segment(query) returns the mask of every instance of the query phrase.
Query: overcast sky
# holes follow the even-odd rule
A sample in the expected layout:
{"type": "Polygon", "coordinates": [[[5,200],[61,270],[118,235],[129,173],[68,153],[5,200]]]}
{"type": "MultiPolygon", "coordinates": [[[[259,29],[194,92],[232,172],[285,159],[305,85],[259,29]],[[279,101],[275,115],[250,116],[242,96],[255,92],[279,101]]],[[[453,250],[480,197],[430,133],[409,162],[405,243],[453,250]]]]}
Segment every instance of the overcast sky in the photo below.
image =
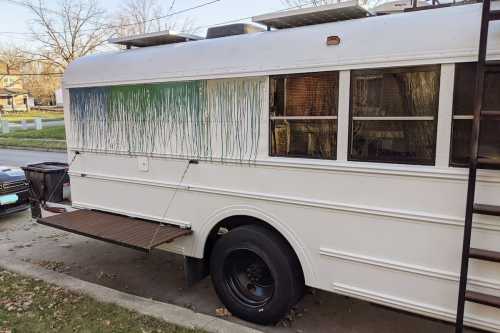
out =
{"type": "MultiPolygon", "coordinates": [[[[183,15],[191,17],[194,21],[195,25],[202,27],[244,17],[257,15],[279,10],[286,8],[281,0],[220,0],[219,2],[191,11],[183,15]]],[[[11,34],[6,32],[19,32],[24,33],[29,31],[28,25],[31,17],[30,13],[25,8],[12,4],[5,0],[0,0],[0,44],[13,43],[30,43],[29,35],[17,34],[11,34]]],[[[176,0],[175,11],[184,9],[208,2],[208,0],[176,0]]],[[[122,0],[100,0],[101,5],[110,11],[111,13],[116,10],[122,0]]],[[[45,0],[47,7],[51,8],[55,8],[58,0],[45,0]]],[[[203,29],[199,34],[204,35],[203,29]]]]}

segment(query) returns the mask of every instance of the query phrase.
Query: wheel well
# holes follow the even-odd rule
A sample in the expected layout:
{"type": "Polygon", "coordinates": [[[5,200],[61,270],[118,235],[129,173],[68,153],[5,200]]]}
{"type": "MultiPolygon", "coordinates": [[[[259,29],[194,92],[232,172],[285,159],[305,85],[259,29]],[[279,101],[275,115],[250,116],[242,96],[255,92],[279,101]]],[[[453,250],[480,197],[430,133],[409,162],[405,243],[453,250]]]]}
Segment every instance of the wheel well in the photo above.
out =
{"type": "Polygon", "coordinates": [[[285,243],[290,247],[290,251],[293,255],[302,275],[302,279],[304,282],[304,274],[302,266],[296,252],[285,237],[276,229],[272,226],[266,222],[260,219],[251,216],[239,215],[225,218],[215,225],[210,232],[207,238],[204,249],[204,257],[208,264],[209,263],[211,252],[216,242],[224,233],[228,232],[232,229],[245,225],[258,225],[266,228],[276,234],[283,239],[285,243]]]}

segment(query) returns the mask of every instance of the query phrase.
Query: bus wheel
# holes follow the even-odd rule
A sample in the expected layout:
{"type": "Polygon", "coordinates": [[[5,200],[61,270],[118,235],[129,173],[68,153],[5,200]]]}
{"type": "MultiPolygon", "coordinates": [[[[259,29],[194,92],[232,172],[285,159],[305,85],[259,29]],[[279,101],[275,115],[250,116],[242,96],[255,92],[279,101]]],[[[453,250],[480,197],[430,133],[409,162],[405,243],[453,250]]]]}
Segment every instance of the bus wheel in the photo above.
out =
{"type": "Polygon", "coordinates": [[[211,255],[210,266],[213,283],[218,296],[231,313],[245,320],[260,324],[269,324],[276,323],[286,315],[295,302],[299,300],[302,295],[304,288],[303,278],[296,259],[289,245],[280,237],[268,229],[253,225],[248,225],[235,228],[220,238],[216,243],[211,255]]]}

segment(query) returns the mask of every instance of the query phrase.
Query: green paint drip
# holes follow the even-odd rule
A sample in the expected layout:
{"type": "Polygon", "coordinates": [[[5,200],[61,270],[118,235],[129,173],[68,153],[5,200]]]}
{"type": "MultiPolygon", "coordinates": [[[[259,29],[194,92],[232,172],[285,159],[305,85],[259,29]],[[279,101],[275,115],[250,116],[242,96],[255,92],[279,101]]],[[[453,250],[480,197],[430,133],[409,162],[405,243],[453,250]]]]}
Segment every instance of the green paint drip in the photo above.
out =
{"type": "Polygon", "coordinates": [[[252,160],[256,158],[260,134],[260,122],[265,99],[265,78],[251,78],[249,79],[235,79],[154,84],[70,89],[70,106],[71,118],[70,143],[72,147],[89,150],[127,152],[131,154],[168,154],[199,158],[252,160]]]}

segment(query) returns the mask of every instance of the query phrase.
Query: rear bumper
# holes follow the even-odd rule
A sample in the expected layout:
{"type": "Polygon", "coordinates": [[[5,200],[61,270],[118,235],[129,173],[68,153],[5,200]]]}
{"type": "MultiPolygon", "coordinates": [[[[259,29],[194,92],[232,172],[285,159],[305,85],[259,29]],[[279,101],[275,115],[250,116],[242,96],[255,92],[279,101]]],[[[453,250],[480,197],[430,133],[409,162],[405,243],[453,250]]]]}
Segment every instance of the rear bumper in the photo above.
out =
{"type": "Polygon", "coordinates": [[[23,191],[21,192],[13,193],[18,195],[19,196],[19,200],[17,203],[8,205],[3,205],[5,206],[0,205],[0,216],[3,216],[23,211],[29,208],[30,206],[29,204],[28,191],[23,191]]]}
{"type": "Polygon", "coordinates": [[[13,205],[13,207],[5,208],[0,208],[0,217],[12,214],[23,211],[29,209],[30,205],[28,204],[22,204],[20,205],[13,205]]]}

